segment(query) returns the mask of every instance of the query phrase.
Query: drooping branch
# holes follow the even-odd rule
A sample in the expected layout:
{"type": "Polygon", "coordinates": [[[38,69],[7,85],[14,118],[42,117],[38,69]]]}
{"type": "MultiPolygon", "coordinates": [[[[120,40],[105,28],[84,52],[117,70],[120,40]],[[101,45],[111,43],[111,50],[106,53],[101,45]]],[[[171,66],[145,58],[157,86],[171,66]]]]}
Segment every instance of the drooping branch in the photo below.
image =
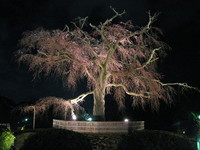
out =
{"type": "Polygon", "coordinates": [[[60,98],[52,97],[44,97],[46,98],[42,98],[37,101],[36,100],[36,105],[39,106],[43,106],[47,112],[50,108],[53,108],[53,114],[55,115],[59,115],[63,117],[65,120],[67,116],[73,115],[74,111],[74,109],[75,105],[73,105],[68,101],[64,99],[60,98]]]}
{"type": "Polygon", "coordinates": [[[148,95],[146,95],[142,93],[137,93],[128,91],[128,89],[122,84],[111,83],[106,86],[110,87],[108,86],[117,87],[122,87],[126,94],[133,96],[145,98],[150,98],[150,96],[148,95]]]}
{"type": "Polygon", "coordinates": [[[94,92],[95,91],[92,91],[84,93],[73,99],[71,99],[69,100],[71,104],[76,104],[83,101],[83,99],[89,95],[93,94],[94,92]]]}
{"type": "Polygon", "coordinates": [[[87,68],[86,66],[85,69],[85,70],[88,76],[95,82],[96,82],[96,79],[94,77],[87,68]]]}
{"type": "Polygon", "coordinates": [[[45,56],[46,57],[50,56],[49,55],[39,50],[37,50],[38,53],[45,56]]]}
{"type": "Polygon", "coordinates": [[[34,104],[36,105],[23,105],[19,106],[12,111],[14,112],[19,111],[21,113],[25,113],[23,114],[30,113],[30,111],[33,115],[33,129],[35,129],[35,120],[36,114],[37,116],[40,112],[41,113],[45,112],[46,109],[44,105],[40,105],[34,104]]]}
{"type": "Polygon", "coordinates": [[[36,113],[43,112],[45,111],[45,106],[43,105],[22,105],[20,106],[14,109],[16,110],[13,111],[18,111],[18,109],[21,113],[25,113],[34,112],[32,111],[36,110],[36,113]]]}
{"type": "Polygon", "coordinates": [[[200,90],[198,88],[191,86],[186,83],[164,83],[159,80],[152,80],[158,83],[162,86],[178,86],[182,87],[186,89],[196,90],[196,91],[200,92],[200,90]]]}
{"type": "Polygon", "coordinates": [[[72,57],[67,54],[61,54],[63,55],[59,55],[59,56],[69,60],[79,62],[78,60],[72,57]]]}
{"type": "Polygon", "coordinates": [[[56,55],[49,55],[44,52],[40,51],[42,50],[37,50],[38,53],[46,57],[52,57],[53,56],[59,58],[59,62],[60,61],[64,59],[65,60],[66,59],[71,61],[80,62],[78,60],[74,58],[67,54],[61,54],[57,53],[56,55]]]}
{"type": "Polygon", "coordinates": [[[34,116],[39,113],[41,113],[47,111],[51,108],[53,108],[52,114],[53,113],[55,115],[60,115],[64,117],[66,119],[67,116],[74,115],[75,111],[78,111],[80,108],[81,112],[83,110],[82,107],[75,103],[73,104],[66,100],[61,98],[51,97],[44,97],[46,98],[42,98],[36,101],[34,105],[32,105],[20,106],[15,109],[15,111],[19,111],[18,110],[22,113],[34,112],[34,116]]]}

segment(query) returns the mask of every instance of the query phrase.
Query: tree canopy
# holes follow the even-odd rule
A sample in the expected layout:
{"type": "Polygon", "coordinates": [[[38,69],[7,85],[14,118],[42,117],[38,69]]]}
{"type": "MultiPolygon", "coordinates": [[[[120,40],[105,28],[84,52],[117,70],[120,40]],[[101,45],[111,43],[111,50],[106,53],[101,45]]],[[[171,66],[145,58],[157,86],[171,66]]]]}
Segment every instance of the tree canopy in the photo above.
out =
{"type": "Polygon", "coordinates": [[[123,108],[125,95],[127,94],[131,96],[133,100],[133,105],[138,105],[145,106],[145,104],[149,104],[154,108],[158,108],[160,99],[170,103],[174,91],[171,85],[177,85],[188,88],[193,88],[184,83],[165,83],[161,82],[162,76],[157,70],[158,59],[162,58],[168,45],[163,42],[159,39],[159,35],[163,33],[157,28],[152,26],[157,17],[157,14],[151,16],[149,12],[149,20],[146,26],[142,27],[135,26],[131,21],[116,23],[118,24],[113,23],[114,19],[122,16],[125,12],[119,13],[113,9],[115,15],[111,18],[102,23],[97,26],[89,24],[90,29],[85,29],[86,19],[79,19],[78,23],[73,23],[74,27],[70,29],[67,25],[64,30],[46,30],[42,28],[37,29],[34,31],[28,31],[23,34],[24,35],[20,42],[21,48],[19,51],[19,61],[24,62],[29,65],[29,69],[34,72],[35,77],[39,76],[42,74],[46,76],[53,75],[60,77],[65,85],[70,88],[75,87],[78,81],[82,79],[87,79],[88,92],[83,94],[71,101],[76,102],[80,101],[89,94],[93,94],[94,98],[94,115],[99,116],[104,116],[105,95],[112,93],[120,108],[123,108]]]}

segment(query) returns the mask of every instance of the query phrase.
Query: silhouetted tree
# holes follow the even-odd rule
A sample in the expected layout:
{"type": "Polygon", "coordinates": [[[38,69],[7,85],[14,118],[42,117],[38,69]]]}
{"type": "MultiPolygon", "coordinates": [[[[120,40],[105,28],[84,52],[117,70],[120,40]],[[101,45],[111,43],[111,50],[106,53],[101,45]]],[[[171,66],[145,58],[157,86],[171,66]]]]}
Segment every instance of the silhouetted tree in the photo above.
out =
{"type": "Polygon", "coordinates": [[[184,83],[165,83],[161,82],[162,76],[157,71],[157,61],[161,56],[165,54],[165,49],[169,47],[164,42],[160,41],[158,36],[161,32],[158,28],[152,27],[152,23],[156,20],[157,15],[151,16],[149,13],[149,20],[146,26],[140,27],[133,25],[130,21],[126,22],[121,22],[117,24],[112,23],[114,19],[123,15],[124,13],[119,13],[112,9],[116,15],[97,26],[90,24],[91,31],[85,31],[84,28],[86,19],[79,19],[79,21],[74,24],[74,29],[69,29],[68,25],[64,30],[55,30],[49,31],[41,28],[34,31],[25,32],[23,37],[20,43],[22,47],[19,51],[20,56],[18,61],[23,62],[29,65],[29,69],[34,72],[35,77],[41,74],[46,76],[53,74],[62,78],[64,84],[69,87],[75,87],[78,80],[86,78],[89,91],[72,100],[73,103],[78,102],[88,95],[93,94],[94,101],[93,112],[93,116],[98,116],[104,119],[105,115],[105,95],[108,94],[113,93],[116,100],[120,108],[124,108],[124,101],[125,93],[133,97],[133,105],[138,105],[145,106],[145,104],[149,104],[154,108],[158,108],[160,99],[168,102],[172,101],[173,89],[170,85],[178,85],[187,88],[193,88],[184,83]]]}

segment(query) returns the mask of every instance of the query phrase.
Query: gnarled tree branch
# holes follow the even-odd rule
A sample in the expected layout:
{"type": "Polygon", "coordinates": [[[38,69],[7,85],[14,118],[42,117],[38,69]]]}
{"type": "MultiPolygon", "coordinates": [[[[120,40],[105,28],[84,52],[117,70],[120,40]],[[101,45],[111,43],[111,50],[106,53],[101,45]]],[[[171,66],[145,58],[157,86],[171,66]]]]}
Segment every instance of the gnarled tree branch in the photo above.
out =
{"type": "Polygon", "coordinates": [[[72,104],[76,104],[82,101],[83,101],[83,99],[89,95],[93,94],[94,92],[95,91],[92,91],[84,93],[73,99],[69,99],[70,103],[72,104]]]}
{"type": "Polygon", "coordinates": [[[126,93],[127,94],[133,96],[145,98],[150,98],[150,96],[148,95],[146,95],[142,93],[137,93],[128,91],[128,89],[122,84],[111,83],[107,85],[107,87],[111,86],[116,87],[122,87],[123,89],[126,93]]]}
{"type": "Polygon", "coordinates": [[[188,89],[196,90],[196,91],[200,92],[200,90],[198,88],[191,86],[186,83],[164,83],[159,80],[152,80],[158,83],[162,86],[178,86],[188,89]]]}
{"type": "Polygon", "coordinates": [[[144,69],[144,68],[150,64],[158,59],[159,58],[154,58],[154,57],[156,53],[156,51],[158,51],[162,48],[157,48],[153,50],[148,60],[140,67],[136,68],[136,70],[144,69]]]}

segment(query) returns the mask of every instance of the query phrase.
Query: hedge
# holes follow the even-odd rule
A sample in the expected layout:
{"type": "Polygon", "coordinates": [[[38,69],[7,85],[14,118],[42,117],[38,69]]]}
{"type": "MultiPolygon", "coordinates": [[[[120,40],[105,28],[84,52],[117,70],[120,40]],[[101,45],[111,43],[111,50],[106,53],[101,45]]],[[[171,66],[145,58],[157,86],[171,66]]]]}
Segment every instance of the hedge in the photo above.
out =
{"type": "Polygon", "coordinates": [[[127,150],[196,150],[196,141],[185,136],[180,135],[169,132],[164,131],[148,130],[144,130],[142,131],[135,131],[132,133],[126,136],[124,136],[118,146],[118,150],[122,150],[120,149],[127,150]]]}
{"type": "Polygon", "coordinates": [[[92,150],[91,145],[88,139],[82,134],[75,132],[67,130],[61,129],[48,129],[44,130],[41,130],[32,135],[30,135],[28,139],[25,140],[24,144],[20,150],[78,150],[76,149],[83,150],[92,150]]]}

